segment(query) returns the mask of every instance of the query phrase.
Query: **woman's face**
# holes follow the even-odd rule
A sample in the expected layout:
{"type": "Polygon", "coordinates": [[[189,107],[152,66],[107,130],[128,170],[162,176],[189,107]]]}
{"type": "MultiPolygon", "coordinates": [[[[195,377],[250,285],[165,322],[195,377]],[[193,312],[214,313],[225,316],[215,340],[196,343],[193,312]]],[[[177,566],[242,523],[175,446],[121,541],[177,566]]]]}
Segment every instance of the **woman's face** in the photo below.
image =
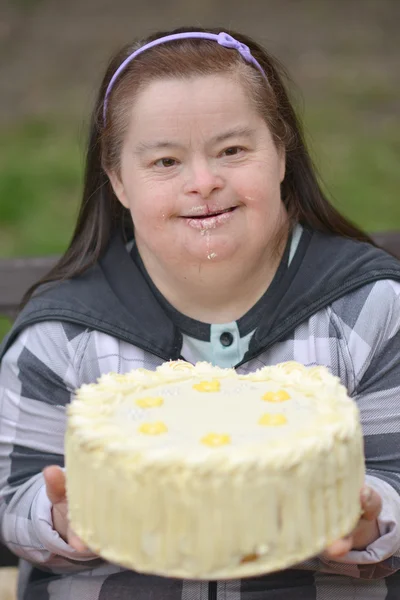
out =
{"type": "Polygon", "coordinates": [[[111,173],[110,178],[117,196],[123,205],[130,210],[134,224],[136,241],[143,260],[154,261],[166,266],[211,263],[233,261],[238,258],[251,262],[261,259],[275,243],[276,234],[287,216],[280,196],[280,184],[284,178],[285,166],[285,154],[276,148],[267,125],[255,109],[241,85],[226,75],[211,75],[184,79],[165,79],[148,84],[138,95],[134,103],[121,157],[121,167],[119,175],[111,173]]]}

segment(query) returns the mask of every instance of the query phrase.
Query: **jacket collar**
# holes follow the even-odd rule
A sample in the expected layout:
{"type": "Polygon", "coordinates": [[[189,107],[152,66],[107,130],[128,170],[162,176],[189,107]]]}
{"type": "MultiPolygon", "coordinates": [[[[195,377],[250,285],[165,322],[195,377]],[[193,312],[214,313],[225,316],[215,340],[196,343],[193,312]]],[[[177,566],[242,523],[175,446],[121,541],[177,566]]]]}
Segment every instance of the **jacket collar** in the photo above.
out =
{"type": "MultiPolygon", "coordinates": [[[[22,329],[31,324],[48,320],[63,320],[98,330],[137,346],[165,360],[179,359],[182,342],[181,335],[157,300],[139,269],[129,255],[120,237],[114,237],[104,256],[99,262],[79,277],[47,286],[34,297],[20,314],[0,349],[0,358],[22,329]]],[[[400,262],[385,252],[368,244],[305,229],[295,256],[271,299],[270,310],[264,312],[243,363],[281,339],[307,318],[340,297],[361,286],[380,279],[392,279],[400,281],[400,262]]]]}

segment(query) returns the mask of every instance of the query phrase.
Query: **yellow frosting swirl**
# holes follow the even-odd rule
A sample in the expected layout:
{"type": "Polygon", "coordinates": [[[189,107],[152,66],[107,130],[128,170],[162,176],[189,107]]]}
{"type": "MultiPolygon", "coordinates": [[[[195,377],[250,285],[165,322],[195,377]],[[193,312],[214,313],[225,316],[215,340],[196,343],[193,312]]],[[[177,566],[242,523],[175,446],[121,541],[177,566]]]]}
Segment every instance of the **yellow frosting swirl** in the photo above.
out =
{"type": "Polygon", "coordinates": [[[288,392],[284,390],[279,390],[275,392],[271,391],[270,391],[266,393],[262,396],[262,400],[273,403],[277,403],[286,401],[290,399],[290,396],[288,392]]]}
{"type": "Polygon", "coordinates": [[[209,433],[201,439],[201,443],[213,447],[217,447],[229,444],[231,443],[231,437],[227,434],[209,433]]]}
{"type": "Polygon", "coordinates": [[[267,413],[263,415],[262,415],[258,422],[260,425],[267,426],[279,426],[287,424],[287,419],[285,415],[283,414],[277,413],[275,414],[267,413]]]}
{"type": "Polygon", "coordinates": [[[218,379],[214,379],[210,381],[201,381],[200,383],[196,384],[193,385],[193,389],[194,389],[200,392],[216,392],[220,391],[221,385],[220,381],[218,379]]]}
{"type": "Polygon", "coordinates": [[[159,396],[149,396],[147,397],[141,398],[135,401],[136,405],[142,408],[147,408],[160,407],[164,402],[163,398],[159,396]]]}
{"type": "Polygon", "coordinates": [[[158,421],[157,422],[153,422],[143,423],[138,429],[139,432],[148,435],[158,435],[163,433],[167,433],[168,429],[164,422],[158,421]]]}

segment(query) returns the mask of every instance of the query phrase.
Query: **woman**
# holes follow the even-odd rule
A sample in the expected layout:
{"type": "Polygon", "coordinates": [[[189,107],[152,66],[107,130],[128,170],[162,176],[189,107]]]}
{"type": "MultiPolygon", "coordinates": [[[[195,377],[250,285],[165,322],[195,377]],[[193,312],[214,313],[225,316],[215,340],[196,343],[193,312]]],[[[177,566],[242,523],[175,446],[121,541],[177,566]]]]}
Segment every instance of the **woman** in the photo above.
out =
{"type": "Polygon", "coordinates": [[[398,391],[400,380],[399,316],[400,270],[398,262],[372,246],[368,237],[342,217],[326,200],[318,185],[298,124],[275,63],[255,42],[239,34],[187,29],[155,36],[125,49],[113,59],[104,79],[93,114],[82,206],[71,245],[55,269],[27,295],[27,303],[3,347],[0,377],[2,408],[1,441],[2,537],[22,559],[20,594],[24,599],[217,599],[235,600],[311,598],[397,598],[400,593],[398,570],[400,503],[400,461],[398,391]],[[295,359],[307,365],[324,364],[340,379],[359,406],[365,437],[367,477],[360,499],[364,513],[355,531],[314,559],[284,573],[232,582],[191,582],[145,576],[106,563],[82,546],[68,525],[63,464],[65,409],[75,388],[109,371],[124,373],[136,367],[154,368],[164,361],[181,357],[191,362],[202,360],[248,373],[266,364],[295,359]]]}

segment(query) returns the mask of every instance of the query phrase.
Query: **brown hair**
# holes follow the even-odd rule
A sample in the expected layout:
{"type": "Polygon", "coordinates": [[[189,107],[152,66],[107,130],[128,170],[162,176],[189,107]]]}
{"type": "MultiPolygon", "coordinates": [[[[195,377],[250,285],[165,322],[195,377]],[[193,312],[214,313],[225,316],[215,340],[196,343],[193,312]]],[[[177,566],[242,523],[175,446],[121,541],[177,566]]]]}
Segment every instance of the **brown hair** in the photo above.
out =
{"type": "MultiPolygon", "coordinates": [[[[59,261],[45,277],[29,289],[23,300],[24,305],[41,284],[71,278],[82,273],[95,263],[105,251],[112,235],[118,230],[128,237],[134,235],[130,214],[116,198],[106,172],[118,172],[120,153],[132,104],[136,94],[150,81],[166,77],[183,78],[219,73],[226,73],[239,78],[262,114],[270,129],[276,144],[284,147],[286,155],[286,174],[281,186],[282,198],[291,219],[319,231],[373,243],[371,239],[336,210],[323,193],[305,143],[301,125],[290,102],[284,83],[288,77],[279,62],[247,36],[227,30],[231,35],[248,46],[267,76],[267,83],[257,69],[245,62],[236,50],[227,49],[212,41],[201,39],[178,40],[153,47],[134,59],[118,77],[110,94],[105,124],[103,119],[104,95],[112,76],[125,59],[136,49],[153,40],[172,33],[202,31],[201,28],[182,28],[169,32],[159,32],[140,42],[126,46],[111,60],[100,88],[91,119],[82,201],[74,233],[68,248],[59,261]]],[[[207,29],[211,33],[219,33],[220,29],[207,29]]]]}

